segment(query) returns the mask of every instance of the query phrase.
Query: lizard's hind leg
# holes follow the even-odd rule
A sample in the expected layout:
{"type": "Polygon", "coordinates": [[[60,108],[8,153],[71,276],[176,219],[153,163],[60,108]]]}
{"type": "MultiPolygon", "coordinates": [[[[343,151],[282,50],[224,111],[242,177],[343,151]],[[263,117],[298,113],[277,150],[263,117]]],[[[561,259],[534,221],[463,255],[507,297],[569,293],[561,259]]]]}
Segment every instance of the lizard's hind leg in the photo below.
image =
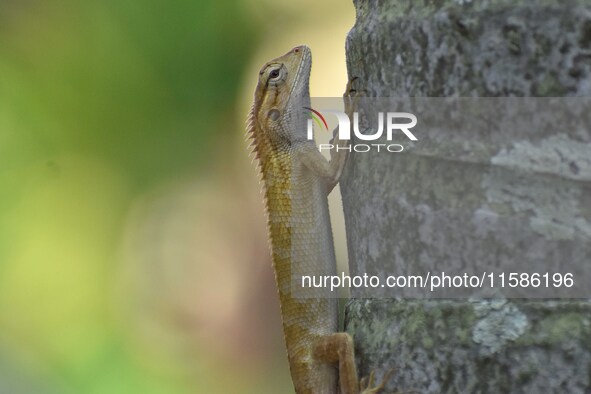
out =
{"type": "Polygon", "coordinates": [[[339,382],[342,394],[357,394],[359,387],[354,357],[354,348],[353,341],[350,335],[346,333],[336,333],[331,335],[322,337],[317,340],[313,349],[313,356],[317,361],[329,363],[338,363],[339,373],[339,382]]]}
{"type": "MultiPolygon", "coordinates": [[[[318,338],[313,348],[313,355],[314,359],[320,362],[333,363],[338,363],[339,373],[339,382],[341,394],[360,394],[360,387],[355,363],[354,350],[354,344],[351,336],[347,333],[342,332],[318,338]]],[[[373,387],[374,381],[372,372],[367,387],[362,388],[362,394],[372,394],[381,392],[389,378],[389,373],[384,379],[380,385],[373,387]]]]}

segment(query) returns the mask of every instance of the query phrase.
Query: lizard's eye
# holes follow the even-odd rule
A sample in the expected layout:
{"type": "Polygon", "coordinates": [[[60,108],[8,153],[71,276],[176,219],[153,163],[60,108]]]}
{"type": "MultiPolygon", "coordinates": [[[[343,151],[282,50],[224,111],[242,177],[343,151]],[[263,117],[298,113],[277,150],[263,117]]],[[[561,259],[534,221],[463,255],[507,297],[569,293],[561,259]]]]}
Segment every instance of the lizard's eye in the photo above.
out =
{"type": "Polygon", "coordinates": [[[276,68],[272,70],[271,70],[269,74],[269,79],[271,80],[275,80],[279,78],[281,73],[280,74],[280,69],[276,68]]]}

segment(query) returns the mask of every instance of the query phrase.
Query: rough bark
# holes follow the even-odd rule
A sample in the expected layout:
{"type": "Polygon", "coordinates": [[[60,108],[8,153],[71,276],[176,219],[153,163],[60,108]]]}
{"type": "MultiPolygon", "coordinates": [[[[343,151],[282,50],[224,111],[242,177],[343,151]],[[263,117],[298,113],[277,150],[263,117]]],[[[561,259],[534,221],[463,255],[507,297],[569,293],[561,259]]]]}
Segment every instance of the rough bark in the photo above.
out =
{"type": "MultiPolygon", "coordinates": [[[[356,0],[357,20],[347,39],[347,63],[349,75],[358,78],[356,89],[374,97],[397,96],[591,96],[591,1],[461,0],[356,0]]],[[[374,369],[379,377],[394,367],[396,373],[387,387],[391,390],[415,390],[422,393],[580,393],[591,392],[591,304],[585,301],[487,300],[433,300],[355,299],[361,294],[353,288],[352,300],[346,307],[345,327],[354,337],[361,374],[366,375],[374,369]]],[[[412,198],[425,191],[417,180],[417,170],[445,174],[447,166],[469,166],[461,162],[441,161],[436,158],[410,155],[353,154],[347,165],[341,184],[346,223],[351,275],[362,274],[371,260],[420,260],[419,253],[442,249],[440,231],[447,231],[431,200],[412,198]],[[406,233],[418,232],[429,218],[430,231],[397,245],[406,233]]],[[[564,219],[576,221],[585,228],[569,241],[591,245],[591,188],[587,178],[569,184],[569,192],[556,201],[536,201],[535,194],[544,192],[542,184],[534,184],[521,195],[508,196],[508,203],[517,206],[523,198],[555,208],[560,216],[567,206],[577,206],[575,217],[564,219]]],[[[445,184],[435,185],[439,204],[461,204],[459,195],[446,191],[445,184]]],[[[474,214],[488,201],[474,197],[469,208],[474,214]]],[[[474,187],[487,189],[494,194],[507,184],[481,184],[474,187]]],[[[561,239],[565,234],[559,231],[543,234],[550,241],[561,239]]],[[[527,162],[528,151],[519,151],[513,160],[527,162]]],[[[576,172],[591,170],[584,160],[576,164],[576,172]]],[[[465,236],[468,245],[481,235],[475,232],[465,236]]],[[[450,244],[447,253],[458,253],[457,245],[450,244]]],[[[580,138],[579,142],[589,138],[588,133],[580,138]]],[[[480,258],[475,254],[464,258],[480,258]]],[[[472,182],[469,178],[458,182],[472,182]]],[[[535,248],[526,244],[519,247],[535,248]]]]}

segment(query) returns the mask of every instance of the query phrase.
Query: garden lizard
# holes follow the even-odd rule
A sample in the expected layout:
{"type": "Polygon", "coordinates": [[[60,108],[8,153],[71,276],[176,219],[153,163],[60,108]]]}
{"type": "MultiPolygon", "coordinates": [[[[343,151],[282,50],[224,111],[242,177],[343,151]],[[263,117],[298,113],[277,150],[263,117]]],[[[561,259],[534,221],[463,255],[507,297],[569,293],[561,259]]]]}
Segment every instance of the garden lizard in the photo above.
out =
{"type": "MultiPolygon", "coordinates": [[[[292,295],[294,275],[336,275],[336,263],[327,197],[338,181],[347,157],[347,151],[342,149],[332,155],[330,162],[320,153],[313,140],[308,140],[306,135],[308,114],[305,108],[310,107],[309,82],[311,67],[311,50],[306,46],[299,46],[266,64],[261,68],[247,127],[263,182],[273,263],[280,300],[283,329],[292,380],[297,394],[367,394],[381,392],[386,381],[374,388],[373,375],[359,383],[355,366],[353,341],[348,333],[338,332],[338,306],[336,298],[299,298],[292,295]]],[[[335,136],[335,145],[344,143],[335,136]]]]}

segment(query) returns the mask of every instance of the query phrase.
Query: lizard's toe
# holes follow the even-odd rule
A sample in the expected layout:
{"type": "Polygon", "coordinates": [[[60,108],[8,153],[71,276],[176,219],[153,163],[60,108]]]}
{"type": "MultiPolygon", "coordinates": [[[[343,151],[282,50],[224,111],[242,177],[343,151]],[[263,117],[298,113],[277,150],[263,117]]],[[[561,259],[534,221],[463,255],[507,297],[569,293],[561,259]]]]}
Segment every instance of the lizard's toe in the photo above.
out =
{"type": "Polygon", "coordinates": [[[361,394],[375,394],[380,393],[384,389],[386,384],[393,374],[394,370],[392,369],[387,372],[379,385],[374,387],[375,383],[375,374],[373,370],[370,374],[369,378],[367,377],[362,378],[360,384],[360,390],[361,394]]]}

